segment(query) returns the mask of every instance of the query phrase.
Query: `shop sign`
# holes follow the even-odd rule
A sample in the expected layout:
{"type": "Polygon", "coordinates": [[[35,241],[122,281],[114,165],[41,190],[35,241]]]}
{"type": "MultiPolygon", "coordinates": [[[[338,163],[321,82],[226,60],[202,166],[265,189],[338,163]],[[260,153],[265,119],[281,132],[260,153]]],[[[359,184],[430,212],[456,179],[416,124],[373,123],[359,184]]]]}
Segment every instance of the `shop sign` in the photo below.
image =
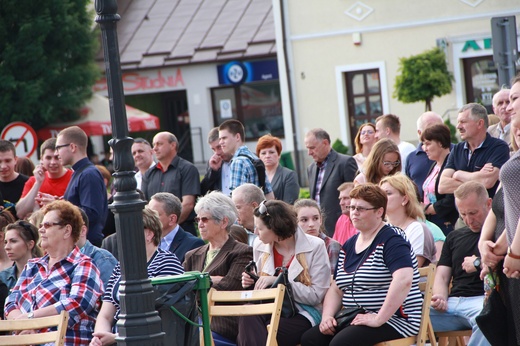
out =
{"type": "Polygon", "coordinates": [[[490,38],[486,38],[482,40],[469,40],[465,41],[464,46],[463,44],[462,52],[467,52],[468,50],[479,51],[483,50],[492,49],[492,39],[490,38]]]}
{"type": "MultiPolygon", "coordinates": [[[[159,69],[147,73],[135,72],[127,72],[122,75],[123,87],[125,92],[148,91],[169,89],[181,87],[185,86],[181,70],[182,69],[178,68],[172,71],[164,72],[159,69]]],[[[97,81],[93,88],[94,92],[100,92],[108,90],[106,76],[97,81]]]]}
{"type": "Polygon", "coordinates": [[[220,85],[227,85],[232,84],[237,85],[250,82],[272,80],[278,80],[278,71],[277,60],[265,60],[248,62],[232,61],[226,64],[220,65],[217,66],[218,77],[220,85]]]}

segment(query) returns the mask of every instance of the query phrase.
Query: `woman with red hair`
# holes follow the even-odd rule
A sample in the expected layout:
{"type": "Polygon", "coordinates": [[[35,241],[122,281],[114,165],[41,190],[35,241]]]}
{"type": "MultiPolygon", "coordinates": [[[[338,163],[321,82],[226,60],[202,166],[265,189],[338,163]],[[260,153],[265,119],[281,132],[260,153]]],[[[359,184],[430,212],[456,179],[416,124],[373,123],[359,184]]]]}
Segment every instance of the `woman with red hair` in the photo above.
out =
{"type": "Polygon", "coordinates": [[[276,199],[281,200],[292,205],[299,196],[299,187],[297,177],[295,172],[287,168],[280,165],[279,162],[282,149],[282,144],[279,138],[269,135],[264,135],[257,141],[256,153],[259,158],[263,161],[266,168],[267,176],[271,184],[276,199]]]}

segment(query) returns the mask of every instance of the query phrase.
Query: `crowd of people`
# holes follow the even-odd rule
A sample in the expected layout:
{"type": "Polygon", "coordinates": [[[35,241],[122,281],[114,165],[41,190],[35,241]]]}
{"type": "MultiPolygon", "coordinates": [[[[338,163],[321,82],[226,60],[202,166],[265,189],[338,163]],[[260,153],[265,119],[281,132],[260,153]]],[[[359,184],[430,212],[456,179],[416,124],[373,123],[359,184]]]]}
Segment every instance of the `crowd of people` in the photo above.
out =
{"type": "MultiPolygon", "coordinates": [[[[423,299],[419,289],[419,267],[437,263],[430,316],[435,331],[473,329],[468,345],[491,345],[474,320],[482,309],[486,294],[483,280],[493,271],[500,279],[502,299],[507,309],[509,345],[520,345],[520,306],[514,302],[520,290],[520,236],[517,231],[520,212],[520,196],[515,179],[519,169],[520,119],[520,77],[515,78],[510,89],[501,90],[493,97],[493,109],[500,123],[489,127],[487,109],[471,102],[458,110],[457,129],[463,142],[452,144],[450,131],[438,114],[429,111],[417,118],[418,147],[401,140],[399,116],[385,113],[373,123],[359,125],[354,156],[338,153],[331,146],[330,136],[323,128],[312,129],[305,134],[305,146],[312,162],[307,169],[310,197],[301,199],[297,173],[281,165],[282,140],[267,134],[257,141],[256,154],[247,147],[244,127],[238,120],[227,120],[208,133],[208,144],[213,152],[202,180],[195,165],[177,155],[179,143],[174,133],[158,132],[151,143],[142,138],[137,138],[131,148],[135,164],[137,189],[147,204],[142,213],[148,277],[179,274],[192,270],[208,272],[216,290],[269,289],[281,271],[286,267],[296,305],[295,315],[281,317],[276,337],[279,345],[366,345],[416,335],[420,327],[423,299]],[[345,308],[363,308],[350,325],[339,328],[335,315],[345,308]]],[[[95,166],[87,156],[87,133],[73,125],[40,145],[41,162],[30,167],[30,160],[18,160],[12,142],[0,140],[0,200],[4,201],[0,213],[0,300],[4,301],[2,315],[5,319],[29,319],[69,312],[66,345],[113,345],[118,332],[116,322],[121,311],[119,296],[121,272],[113,215],[109,212],[111,177],[104,166],[95,166]]],[[[265,345],[269,320],[267,316],[215,317],[210,324],[215,345],[265,345]]]]}

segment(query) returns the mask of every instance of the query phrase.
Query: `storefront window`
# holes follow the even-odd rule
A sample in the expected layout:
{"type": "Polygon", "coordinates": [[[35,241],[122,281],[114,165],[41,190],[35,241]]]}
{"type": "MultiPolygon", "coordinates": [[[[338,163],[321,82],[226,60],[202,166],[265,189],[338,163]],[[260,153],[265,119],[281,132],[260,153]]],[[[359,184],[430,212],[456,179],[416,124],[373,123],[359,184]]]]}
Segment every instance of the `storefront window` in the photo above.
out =
{"type": "Polygon", "coordinates": [[[246,140],[254,140],[268,133],[278,137],[284,137],[283,119],[279,84],[276,80],[267,82],[249,83],[231,87],[215,88],[211,90],[212,94],[214,120],[217,125],[228,119],[236,119],[242,122],[245,126],[246,136],[246,140]]]}
{"type": "Polygon", "coordinates": [[[484,105],[489,113],[493,114],[492,103],[492,96],[501,88],[498,84],[498,74],[492,56],[484,56],[486,57],[469,58],[463,60],[466,89],[466,99],[468,103],[474,102],[484,105]]]}

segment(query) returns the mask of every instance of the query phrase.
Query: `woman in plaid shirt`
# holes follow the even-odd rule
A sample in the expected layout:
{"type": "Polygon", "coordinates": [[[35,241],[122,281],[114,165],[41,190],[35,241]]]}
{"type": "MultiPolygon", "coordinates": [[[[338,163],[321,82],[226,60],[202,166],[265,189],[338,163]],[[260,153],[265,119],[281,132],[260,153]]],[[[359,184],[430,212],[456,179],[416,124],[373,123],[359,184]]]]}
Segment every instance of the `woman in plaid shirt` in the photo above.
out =
{"type": "Polygon", "coordinates": [[[64,309],[70,313],[65,342],[67,346],[89,344],[97,315],[96,305],[102,293],[102,282],[97,269],[90,258],[80,252],[79,248],[75,245],[79,237],[83,222],[79,210],[69,202],[61,200],[50,203],[43,208],[44,217],[39,230],[41,237],[41,246],[47,253],[44,257],[29,260],[10,296],[6,299],[5,312],[7,319],[30,319],[60,314],[64,309]]]}

